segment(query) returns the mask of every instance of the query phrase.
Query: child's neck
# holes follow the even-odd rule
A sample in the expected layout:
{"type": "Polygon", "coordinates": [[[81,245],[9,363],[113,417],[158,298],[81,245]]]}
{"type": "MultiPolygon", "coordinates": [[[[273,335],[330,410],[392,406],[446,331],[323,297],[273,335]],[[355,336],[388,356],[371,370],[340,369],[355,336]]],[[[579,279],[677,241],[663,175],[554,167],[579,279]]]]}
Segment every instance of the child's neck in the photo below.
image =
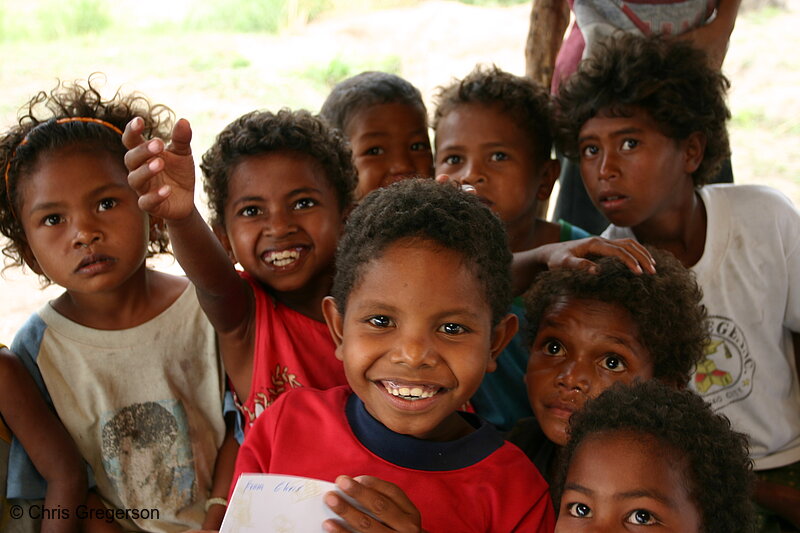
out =
{"type": "Polygon", "coordinates": [[[687,268],[694,266],[701,259],[705,247],[707,224],[707,215],[705,207],[697,192],[692,188],[691,192],[685,196],[685,200],[678,202],[673,206],[669,207],[650,219],[632,229],[636,237],[640,242],[669,251],[687,268]]]}
{"type": "Polygon", "coordinates": [[[330,294],[332,285],[333,273],[328,273],[317,277],[317,279],[294,291],[286,291],[278,292],[266,286],[266,290],[277,300],[291,309],[301,314],[319,322],[325,322],[322,312],[322,302],[324,298],[330,294]]]}
{"type": "Polygon", "coordinates": [[[181,295],[189,282],[185,279],[150,270],[144,267],[138,271],[123,285],[112,291],[92,293],[84,293],[67,290],[52,302],[52,308],[67,318],[86,327],[103,330],[121,330],[138,326],[154,318],[167,308],[181,295]]]}
{"type": "Polygon", "coordinates": [[[509,243],[512,253],[516,253],[532,249],[547,244],[555,243],[560,241],[560,225],[536,218],[529,223],[516,224],[507,228],[509,243]]]}

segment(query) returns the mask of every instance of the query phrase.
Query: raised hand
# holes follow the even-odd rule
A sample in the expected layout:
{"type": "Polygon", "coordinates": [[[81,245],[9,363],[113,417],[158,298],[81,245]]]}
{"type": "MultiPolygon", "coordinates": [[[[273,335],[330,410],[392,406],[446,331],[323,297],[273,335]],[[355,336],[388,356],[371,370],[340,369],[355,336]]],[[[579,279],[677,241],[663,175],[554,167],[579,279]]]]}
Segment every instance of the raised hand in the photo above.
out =
{"type": "Polygon", "coordinates": [[[333,520],[327,520],[322,524],[325,531],[336,533],[345,533],[352,530],[360,532],[379,532],[424,533],[421,527],[421,518],[418,510],[403,491],[396,485],[372,476],[360,476],[353,478],[346,476],[339,476],[336,480],[337,487],[351,497],[372,514],[371,516],[358,509],[335,492],[330,492],[325,495],[325,502],[351,529],[346,529],[343,524],[333,520]]]}
{"type": "Polygon", "coordinates": [[[128,182],[139,196],[138,207],[169,222],[184,219],[192,213],[194,208],[195,169],[190,145],[192,134],[189,122],[182,118],[174,125],[171,142],[167,145],[160,139],[145,140],[142,134],[144,126],[143,119],[136,117],[127,124],[122,139],[128,151],[125,156],[125,163],[128,170],[128,182]]]}

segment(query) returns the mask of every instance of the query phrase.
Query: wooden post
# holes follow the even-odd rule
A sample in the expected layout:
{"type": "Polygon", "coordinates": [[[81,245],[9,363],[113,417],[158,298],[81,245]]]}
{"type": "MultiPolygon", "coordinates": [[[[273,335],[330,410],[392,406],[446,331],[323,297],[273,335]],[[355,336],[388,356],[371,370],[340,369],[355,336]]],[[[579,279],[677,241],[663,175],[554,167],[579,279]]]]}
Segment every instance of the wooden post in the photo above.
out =
{"type": "MultiPolygon", "coordinates": [[[[556,57],[560,48],[565,32],[570,20],[570,13],[569,6],[566,0],[532,0],[532,5],[529,28],[525,51],[526,65],[526,75],[533,80],[549,90],[552,80],[556,57]]],[[[537,216],[542,219],[547,219],[549,201],[541,201],[537,207],[537,216]]]]}

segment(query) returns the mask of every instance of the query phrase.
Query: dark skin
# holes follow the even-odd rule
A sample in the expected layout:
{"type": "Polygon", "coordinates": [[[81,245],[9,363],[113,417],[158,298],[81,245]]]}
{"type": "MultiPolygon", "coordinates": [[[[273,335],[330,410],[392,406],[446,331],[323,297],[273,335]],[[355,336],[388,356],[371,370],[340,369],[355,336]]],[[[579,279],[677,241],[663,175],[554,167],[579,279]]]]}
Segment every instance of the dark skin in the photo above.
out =
{"type": "Polygon", "coordinates": [[[363,508],[368,510],[373,516],[369,515],[358,509],[334,492],[328,492],[324,497],[324,503],[341,517],[341,522],[329,519],[323,523],[323,530],[332,533],[345,533],[349,531],[342,526],[343,521],[353,530],[373,533],[393,532],[406,533],[424,533],[421,527],[421,518],[419,512],[403,491],[392,483],[370,476],[360,476],[353,478],[343,475],[336,479],[337,487],[358,502],[363,508]]]}
{"type": "MultiPolygon", "coordinates": [[[[235,424],[231,415],[226,421],[226,433],[225,438],[218,452],[215,467],[214,481],[209,498],[221,498],[227,500],[228,494],[235,469],[235,461],[239,449],[239,445],[234,436],[233,428],[235,424]]],[[[220,504],[213,504],[209,508],[202,526],[203,530],[215,530],[220,528],[227,507],[220,504]]]]}
{"type": "MultiPolygon", "coordinates": [[[[189,279],[194,283],[201,306],[216,330],[226,371],[239,398],[249,397],[253,368],[255,329],[255,297],[249,284],[238,275],[231,261],[240,233],[222,228],[210,229],[194,205],[195,172],[190,143],[192,134],[188,121],[179,119],[174,128],[171,142],[167,147],[159,138],[146,142],[142,136],[143,120],[134,118],[126,127],[122,141],[129,150],[124,159],[129,170],[128,181],[139,195],[139,207],[167,221],[174,253],[189,279]]],[[[277,299],[291,308],[314,319],[322,321],[321,301],[328,294],[332,280],[332,259],[328,270],[314,277],[311,283],[269,291],[277,299]]],[[[226,226],[231,224],[229,216],[241,212],[226,204],[226,226]]],[[[239,165],[259,164],[259,159],[246,158],[239,165]]],[[[345,214],[337,210],[338,224],[342,223],[345,214]]],[[[263,262],[257,258],[251,261],[258,269],[263,262]]],[[[241,264],[251,259],[236,256],[241,264]]],[[[314,249],[320,249],[322,245],[318,240],[314,249]]],[[[241,184],[247,185],[246,175],[241,184]]],[[[277,224],[270,221],[271,229],[277,224]]]]}
{"type": "MultiPolygon", "coordinates": [[[[127,182],[127,171],[117,154],[79,143],[43,154],[29,174],[21,177],[19,214],[26,236],[22,251],[25,261],[32,270],[67,289],[50,304],[63,316],[86,327],[103,330],[123,330],[138,326],[158,316],[180,296],[188,285],[187,279],[147,269],[145,262],[148,240],[156,237],[160,219],[149,216],[138,208],[138,198],[127,182]],[[90,255],[107,258],[87,265],[81,261],[90,255]]],[[[226,486],[217,490],[225,496],[231,480],[235,458],[235,453],[226,467],[219,457],[217,469],[225,474],[214,481],[226,486]]],[[[87,504],[103,509],[102,500],[91,492],[87,504]]],[[[85,527],[106,529],[105,522],[94,520],[85,527]]]]}
{"type": "MultiPolygon", "coordinates": [[[[706,208],[695,191],[692,176],[704,157],[705,139],[698,131],[683,139],[670,139],[660,133],[654,121],[642,110],[637,110],[629,117],[608,117],[601,111],[581,128],[581,172],[588,191],[596,205],[615,225],[630,226],[638,241],[672,252],[687,269],[694,266],[704,254],[707,226],[706,208]],[[610,194],[621,194],[626,199],[618,204],[602,201],[610,194]]],[[[796,525],[800,525],[800,490],[759,480],[754,486],[754,498],[756,502],[782,516],[796,525]]],[[[796,352],[798,334],[793,332],[796,352]]]]}
{"type": "MultiPolygon", "coordinates": [[[[518,296],[527,290],[540,272],[550,269],[565,268],[595,270],[594,262],[586,258],[593,255],[618,257],[631,271],[640,274],[646,272],[655,274],[656,268],[655,261],[643,245],[632,239],[609,240],[601,237],[591,237],[572,241],[556,242],[558,238],[551,231],[539,233],[541,241],[536,244],[534,248],[514,253],[511,276],[513,293],[518,296]]],[[[438,183],[449,183],[457,187],[462,187],[460,182],[446,174],[441,174],[436,177],[438,183]]],[[[474,187],[464,189],[469,192],[476,193],[474,187]]]]}
{"type": "Polygon", "coordinates": [[[37,469],[47,482],[47,489],[44,506],[49,509],[69,509],[70,513],[69,519],[44,519],[40,531],[50,533],[79,532],[80,522],[74,510],[85,501],[87,486],[86,470],[82,459],[73,441],[56,416],[46,404],[33,380],[19,359],[4,347],[0,347],[0,411],[4,420],[25,449],[37,469]]]}

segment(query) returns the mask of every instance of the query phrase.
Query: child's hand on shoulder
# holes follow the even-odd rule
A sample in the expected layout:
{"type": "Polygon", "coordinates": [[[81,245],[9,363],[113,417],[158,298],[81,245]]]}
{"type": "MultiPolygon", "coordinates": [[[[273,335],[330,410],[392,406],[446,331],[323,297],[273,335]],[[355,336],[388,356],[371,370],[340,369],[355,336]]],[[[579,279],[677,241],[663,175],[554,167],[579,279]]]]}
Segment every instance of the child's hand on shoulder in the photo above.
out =
{"type": "Polygon", "coordinates": [[[594,256],[609,256],[619,258],[632,272],[640,274],[644,272],[652,274],[656,273],[655,262],[651,255],[643,245],[632,239],[609,240],[601,237],[590,237],[582,239],[549,244],[538,247],[530,252],[536,256],[536,261],[546,265],[548,269],[565,268],[595,270],[595,263],[586,257],[594,256]]]}
{"type": "Polygon", "coordinates": [[[171,142],[167,145],[159,138],[147,140],[143,137],[144,121],[137,117],[127,124],[122,139],[128,151],[125,156],[125,163],[128,170],[128,182],[139,196],[139,207],[145,211],[169,221],[180,220],[189,216],[194,209],[195,168],[190,145],[192,132],[189,122],[184,119],[178,120],[173,129],[171,142]]]}
{"type": "Polygon", "coordinates": [[[342,523],[330,519],[323,523],[324,530],[333,533],[344,533],[348,531],[371,532],[395,532],[424,533],[421,527],[421,518],[418,510],[404,492],[396,485],[372,476],[360,476],[353,478],[346,476],[339,476],[336,480],[337,487],[354,500],[362,507],[370,512],[372,517],[358,509],[335,492],[325,494],[324,501],[351,529],[346,529],[342,523]]]}

